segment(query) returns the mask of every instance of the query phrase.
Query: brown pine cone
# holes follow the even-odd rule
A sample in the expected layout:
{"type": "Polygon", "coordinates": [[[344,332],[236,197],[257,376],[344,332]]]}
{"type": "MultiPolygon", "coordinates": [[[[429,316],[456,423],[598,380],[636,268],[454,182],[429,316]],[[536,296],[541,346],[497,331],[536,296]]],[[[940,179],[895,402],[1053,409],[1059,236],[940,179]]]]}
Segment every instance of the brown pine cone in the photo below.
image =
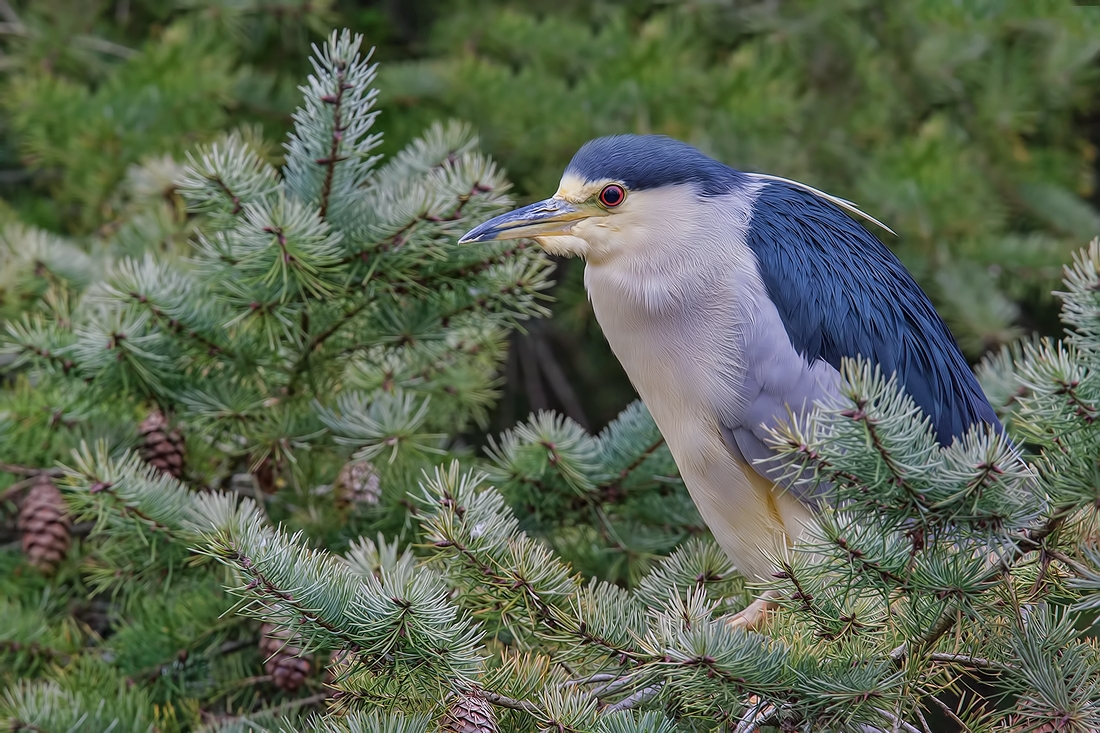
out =
{"type": "Polygon", "coordinates": [[[494,733],[498,730],[492,706],[476,691],[454,696],[441,722],[440,730],[446,733],[494,733]]]}
{"type": "Polygon", "coordinates": [[[279,627],[265,622],[261,627],[260,650],[265,660],[264,665],[265,672],[272,677],[274,684],[281,689],[288,692],[295,692],[310,674],[312,666],[311,656],[303,653],[302,649],[295,646],[293,636],[290,630],[284,627],[279,627]]]}
{"type": "Polygon", "coordinates": [[[377,505],[381,496],[380,478],[377,471],[371,462],[366,460],[357,460],[346,463],[341,469],[333,486],[338,501],[346,506],[355,503],[377,505]]]}
{"type": "Polygon", "coordinates": [[[22,501],[18,518],[18,527],[22,534],[22,547],[29,563],[45,573],[52,573],[68,551],[71,541],[71,522],[61,493],[48,475],[42,474],[22,501]]]}
{"type": "Polygon", "coordinates": [[[143,438],[141,453],[143,460],[164,472],[178,479],[182,477],[185,444],[182,434],[176,429],[169,427],[167,419],[159,409],[149,414],[139,427],[139,431],[143,438]]]}

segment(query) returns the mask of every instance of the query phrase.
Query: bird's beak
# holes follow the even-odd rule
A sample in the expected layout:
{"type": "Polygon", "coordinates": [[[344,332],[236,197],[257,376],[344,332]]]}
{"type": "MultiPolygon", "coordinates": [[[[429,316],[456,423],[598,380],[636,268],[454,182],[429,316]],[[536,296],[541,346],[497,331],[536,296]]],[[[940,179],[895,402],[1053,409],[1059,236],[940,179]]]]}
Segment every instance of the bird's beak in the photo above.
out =
{"type": "Polygon", "coordinates": [[[459,240],[460,244],[531,237],[554,236],[566,235],[577,221],[590,217],[594,212],[576,206],[560,198],[550,198],[499,216],[487,221],[468,232],[459,240]]]}

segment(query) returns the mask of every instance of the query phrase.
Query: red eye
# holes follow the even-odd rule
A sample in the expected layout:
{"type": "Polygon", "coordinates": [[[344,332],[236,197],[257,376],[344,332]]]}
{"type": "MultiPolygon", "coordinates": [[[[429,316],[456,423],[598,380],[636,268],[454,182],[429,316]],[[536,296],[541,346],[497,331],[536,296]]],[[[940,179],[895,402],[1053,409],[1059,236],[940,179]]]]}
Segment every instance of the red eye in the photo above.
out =
{"type": "Polygon", "coordinates": [[[625,199],[626,193],[624,188],[617,184],[609,184],[602,189],[598,197],[600,203],[607,208],[612,208],[621,204],[625,199]]]}

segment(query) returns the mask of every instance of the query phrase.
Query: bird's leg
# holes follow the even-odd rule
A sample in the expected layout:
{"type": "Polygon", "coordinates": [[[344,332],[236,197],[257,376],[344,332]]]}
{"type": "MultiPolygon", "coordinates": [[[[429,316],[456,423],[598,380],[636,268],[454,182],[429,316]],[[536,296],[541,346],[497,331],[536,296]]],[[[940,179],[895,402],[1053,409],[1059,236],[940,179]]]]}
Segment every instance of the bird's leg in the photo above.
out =
{"type": "Polygon", "coordinates": [[[778,596],[775,591],[767,591],[744,609],[727,618],[727,623],[734,628],[743,628],[747,630],[755,630],[761,625],[767,612],[777,607],[774,599],[778,596]]]}

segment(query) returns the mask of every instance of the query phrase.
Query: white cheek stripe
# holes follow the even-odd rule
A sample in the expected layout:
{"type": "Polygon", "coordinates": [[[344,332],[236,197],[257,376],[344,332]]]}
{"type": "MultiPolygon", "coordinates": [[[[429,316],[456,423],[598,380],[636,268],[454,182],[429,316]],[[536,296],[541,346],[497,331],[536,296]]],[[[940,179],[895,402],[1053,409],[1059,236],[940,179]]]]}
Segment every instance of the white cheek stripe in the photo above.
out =
{"type": "Polygon", "coordinates": [[[588,181],[574,174],[566,173],[562,178],[554,197],[574,203],[580,203],[588,200],[597,194],[607,182],[603,181],[588,181]]]}

